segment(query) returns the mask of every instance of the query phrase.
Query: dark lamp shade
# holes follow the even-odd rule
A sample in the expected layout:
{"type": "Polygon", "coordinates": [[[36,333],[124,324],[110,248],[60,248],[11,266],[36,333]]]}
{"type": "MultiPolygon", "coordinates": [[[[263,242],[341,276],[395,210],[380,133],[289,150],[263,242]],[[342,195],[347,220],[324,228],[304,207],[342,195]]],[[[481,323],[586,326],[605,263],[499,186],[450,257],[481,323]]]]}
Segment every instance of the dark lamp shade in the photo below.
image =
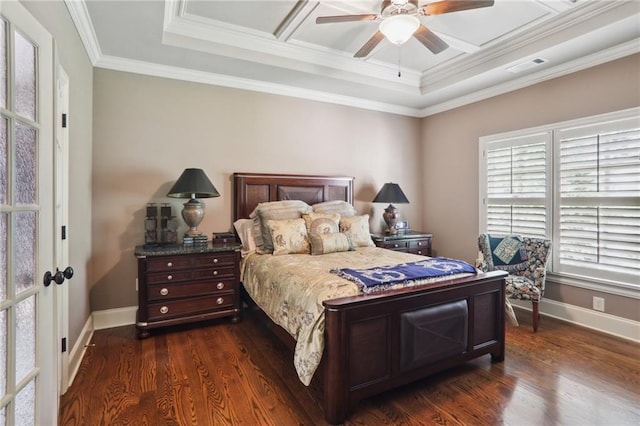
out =
{"type": "Polygon", "coordinates": [[[397,183],[385,183],[373,200],[374,203],[409,203],[409,201],[397,183]]]}
{"type": "Polygon", "coordinates": [[[202,169],[190,168],[186,168],[171,189],[167,195],[168,197],[179,198],[206,198],[219,197],[220,195],[202,169]]]}

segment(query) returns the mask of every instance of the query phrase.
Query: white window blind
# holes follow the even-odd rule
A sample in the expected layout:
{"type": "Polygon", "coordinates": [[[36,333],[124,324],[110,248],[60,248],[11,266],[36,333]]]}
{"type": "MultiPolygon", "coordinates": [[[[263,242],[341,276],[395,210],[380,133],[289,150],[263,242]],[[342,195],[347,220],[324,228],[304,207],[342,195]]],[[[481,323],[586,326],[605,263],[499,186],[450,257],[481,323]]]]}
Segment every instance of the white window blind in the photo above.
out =
{"type": "Polygon", "coordinates": [[[495,234],[518,234],[535,237],[551,237],[553,248],[551,270],[556,273],[582,277],[605,284],[640,287],[640,108],[634,109],[499,135],[480,138],[480,231],[495,234]]]}
{"type": "Polygon", "coordinates": [[[558,130],[559,172],[559,222],[557,232],[560,242],[557,271],[592,276],[620,281],[638,280],[640,276],[640,118],[629,118],[558,130]]]}
{"type": "Polygon", "coordinates": [[[487,232],[500,235],[517,234],[545,237],[548,231],[548,205],[547,201],[549,176],[548,162],[550,133],[544,133],[535,135],[493,141],[487,144],[484,150],[486,183],[485,211],[487,232]]]}

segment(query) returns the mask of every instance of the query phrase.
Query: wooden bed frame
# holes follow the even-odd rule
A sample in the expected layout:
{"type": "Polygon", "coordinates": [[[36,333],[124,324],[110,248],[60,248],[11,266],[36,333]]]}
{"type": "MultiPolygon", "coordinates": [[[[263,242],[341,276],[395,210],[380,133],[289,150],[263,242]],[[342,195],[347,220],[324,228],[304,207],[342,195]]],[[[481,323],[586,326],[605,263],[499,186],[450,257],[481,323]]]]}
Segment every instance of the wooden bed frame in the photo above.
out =
{"type": "MultiPolygon", "coordinates": [[[[331,424],[343,423],[350,411],[359,400],[425,377],[489,353],[493,362],[503,362],[505,354],[505,323],[504,304],[505,272],[491,272],[467,278],[444,281],[426,288],[417,287],[325,301],[325,347],[322,362],[314,377],[322,382],[325,419],[331,424]],[[420,325],[413,327],[409,324],[452,316],[457,317],[458,328],[462,331],[459,348],[443,357],[429,355],[450,344],[449,340],[426,338],[420,325]]],[[[353,203],[353,178],[345,177],[234,173],[235,206],[233,219],[246,218],[260,202],[294,199],[301,199],[310,205],[327,200],[343,200],[353,203]]],[[[291,349],[296,344],[292,337],[280,326],[273,324],[272,329],[291,349]]],[[[255,305],[243,288],[244,299],[250,307],[255,305]]]]}

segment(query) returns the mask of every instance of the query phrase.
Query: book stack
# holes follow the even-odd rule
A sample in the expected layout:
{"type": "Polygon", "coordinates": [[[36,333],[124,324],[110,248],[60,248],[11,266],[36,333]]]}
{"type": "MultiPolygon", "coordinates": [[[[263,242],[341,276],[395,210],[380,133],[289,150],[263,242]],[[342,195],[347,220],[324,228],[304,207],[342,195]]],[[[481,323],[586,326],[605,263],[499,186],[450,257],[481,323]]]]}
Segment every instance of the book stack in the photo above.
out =
{"type": "Polygon", "coordinates": [[[187,246],[206,246],[208,243],[208,239],[206,235],[190,236],[185,235],[183,238],[183,244],[187,246]]]}

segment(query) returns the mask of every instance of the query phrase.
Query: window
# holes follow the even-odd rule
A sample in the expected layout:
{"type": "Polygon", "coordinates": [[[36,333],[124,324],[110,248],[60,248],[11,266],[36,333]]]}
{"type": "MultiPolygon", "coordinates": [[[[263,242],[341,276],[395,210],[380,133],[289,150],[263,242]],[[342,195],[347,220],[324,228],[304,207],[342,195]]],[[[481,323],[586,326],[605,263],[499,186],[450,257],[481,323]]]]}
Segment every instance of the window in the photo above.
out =
{"type": "Polygon", "coordinates": [[[495,234],[520,234],[535,237],[549,237],[553,243],[552,272],[639,288],[640,264],[640,109],[635,109],[501,135],[480,138],[480,231],[495,234]]]}
{"type": "Polygon", "coordinates": [[[486,231],[493,234],[520,234],[541,237],[547,236],[547,223],[550,216],[548,199],[551,167],[548,160],[551,152],[550,133],[541,133],[526,136],[494,141],[488,149],[483,152],[486,177],[484,183],[486,187],[486,231]]]}

